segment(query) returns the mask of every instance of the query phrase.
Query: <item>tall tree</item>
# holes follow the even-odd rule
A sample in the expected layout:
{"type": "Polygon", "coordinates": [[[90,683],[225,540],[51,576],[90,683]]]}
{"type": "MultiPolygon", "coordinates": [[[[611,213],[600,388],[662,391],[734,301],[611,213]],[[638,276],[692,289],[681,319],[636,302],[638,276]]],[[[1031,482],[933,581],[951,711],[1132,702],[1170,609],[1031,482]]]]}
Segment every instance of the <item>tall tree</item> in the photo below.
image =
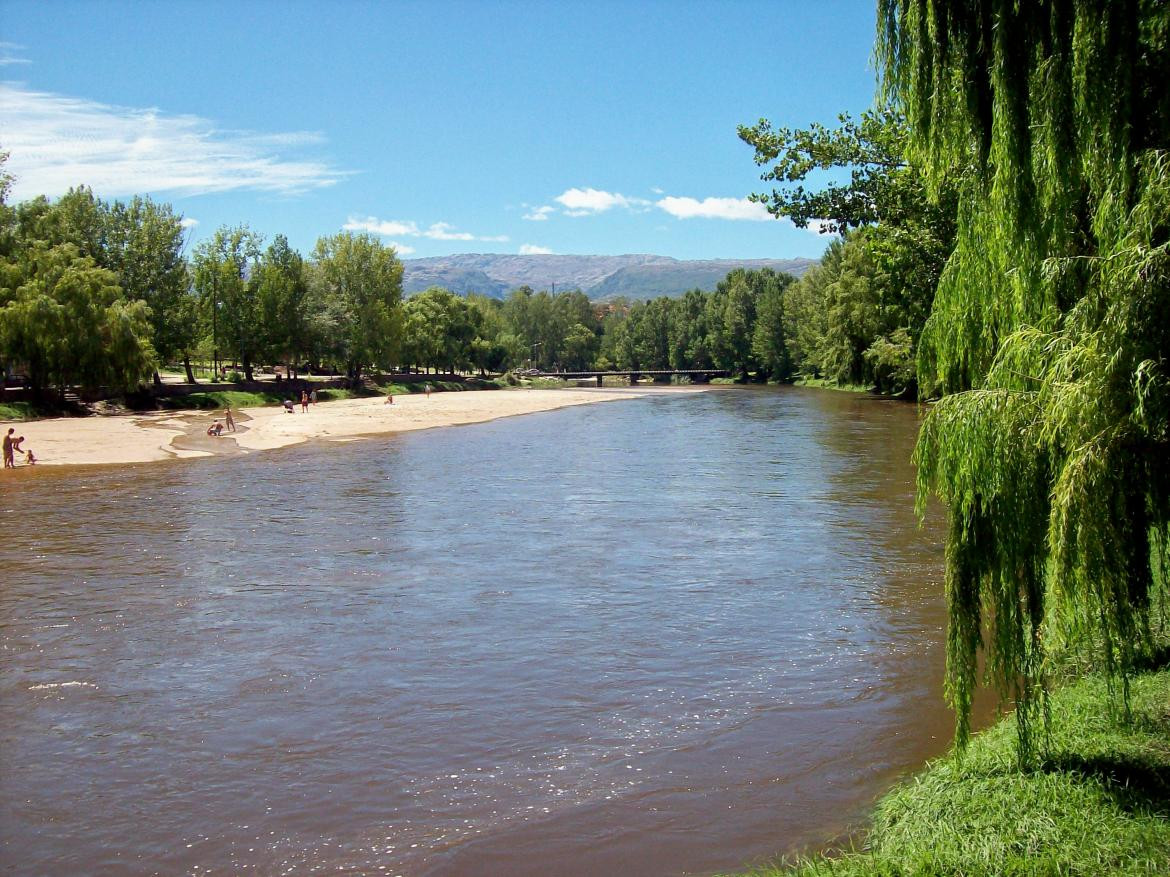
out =
{"type": "Polygon", "coordinates": [[[49,247],[37,242],[21,250],[18,259],[0,264],[0,361],[22,364],[28,371],[29,383],[35,392],[54,385],[62,390],[79,383],[85,391],[104,387],[114,391],[131,390],[152,371],[155,359],[149,340],[148,310],[142,301],[127,301],[114,273],[97,265],[92,258],[81,256],[72,242],[49,247]]]}
{"type": "Polygon", "coordinates": [[[336,327],[338,352],[350,379],[359,380],[364,367],[370,365],[389,365],[397,352],[400,336],[403,267],[393,247],[387,247],[372,235],[343,232],[318,239],[314,253],[325,293],[325,301],[336,327]]]}
{"type": "Polygon", "coordinates": [[[1095,646],[1107,671],[1124,679],[1148,643],[1153,557],[1170,569],[1170,216],[1170,5],[1150,0],[1047,0],[1043,2],[880,0],[878,53],[886,95],[903,109],[911,127],[911,148],[935,186],[957,167],[969,167],[955,250],[943,273],[922,344],[919,380],[949,393],[925,421],[918,450],[920,497],[935,491],[950,507],[946,586],[949,599],[948,696],[958,712],[957,741],[966,742],[980,650],[1002,696],[1016,702],[1021,754],[1030,755],[1044,697],[1045,656],[1050,644],[1077,639],[1095,646]]]}
{"type": "Polygon", "coordinates": [[[286,362],[290,375],[294,373],[298,359],[311,348],[311,332],[309,314],[309,280],[304,260],[298,252],[291,248],[286,237],[278,234],[264,253],[259,266],[256,290],[263,340],[262,347],[270,360],[286,362]]]}
{"type": "MultiPolygon", "coordinates": [[[[117,273],[126,298],[143,300],[150,310],[151,340],[161,362],[168,362],[182,358],[189,382],[194,382],[189,354],[197,339],[197,300],[191,295],[189,274],[183,252],[185,244],[182,219],[169,204],[157,204],[148,198],[136,196],[128,203],[119,202],[103,206],[104,253],[98,261],[117,273]]],[[[155,370],[156,383],[161,381],[155,370]]]]}
{"type": "Polygon", "coordinates": [[[245,373],[245,379],[251,381],[256,357],[264,351],[263,322],[257,291],[262,238],[245,226],[223,227],[218,229],[211,239],[203,241],[193,253],[194,283],[206,315],[206,328],[211,329],[217,360],[219,351],[223,350],[239,359],[245,373]]]}
{"type": "Polygon", "coordinates": [[[25,367],[34,390],[79,385],[87,392],[103,387],[116,392],[132,389],[153,369],[156,355],[150,341],[149,310],[143,301],[127,298],[117,276],[91,255],[81,251],[83,246],[99,257],[104,257],[101,207],[87,190],[74,190],[54,204],[40,197],[0,212],[0,362],[25,367]]]}

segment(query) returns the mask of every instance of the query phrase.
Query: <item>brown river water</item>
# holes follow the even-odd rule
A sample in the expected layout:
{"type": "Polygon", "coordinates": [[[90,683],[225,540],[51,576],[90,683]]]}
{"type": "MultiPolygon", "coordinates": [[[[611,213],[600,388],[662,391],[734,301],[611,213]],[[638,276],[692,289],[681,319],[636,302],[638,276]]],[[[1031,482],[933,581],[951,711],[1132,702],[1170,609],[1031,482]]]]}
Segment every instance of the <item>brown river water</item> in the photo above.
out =
{"type": "Polygon", "coordinates": [[[0,612],[0,870],[18,875],[126,874],[675,875],[735,870],[775,855],[827,844],[864,820],[874,797],[947,747],[953,721],[942,700],[941,516],[916,525],[910,457],[919,414],[913,406],[848,394],[798,389],[731,389],[573,408],[478,425],[233,457],[117,467],[21,470],[3,478],[0,612]]]}

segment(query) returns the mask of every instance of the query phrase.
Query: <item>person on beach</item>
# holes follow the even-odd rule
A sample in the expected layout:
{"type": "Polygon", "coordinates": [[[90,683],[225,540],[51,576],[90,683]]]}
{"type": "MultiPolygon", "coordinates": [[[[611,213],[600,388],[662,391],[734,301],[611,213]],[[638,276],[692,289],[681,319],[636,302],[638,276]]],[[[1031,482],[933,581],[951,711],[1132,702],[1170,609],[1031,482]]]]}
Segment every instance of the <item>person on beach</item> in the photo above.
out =
{"type": "Polygon", "coordinates": [[[388,393],[384,403],[384,405],[394,405],[393,392],[388,393]]]}
{"type": "Polygon", "coordinates": [[[302,413],[307,413],[308,409],[309,401],[309,395],[306,390],[302,389],[301,397],[301,401],[302,413]]]}
{"type": "Polygon", "coordinates": [[[424,391],[427,398],[429,399],[431,394],[431,385],[428,383],[424,385],[424,391]]]}
{"type": "Polygon", "coordinates": [[[285,412],[291,414],[295,413],[294,408],[294,403],[291,397],[286,399],[283,403],[283,405],[285,412]]]}
{"type": "Polygon", "coordinates": [[[318,401],[318,396],[316,387],[310,392],[310,400],[313,405],[316,405],[318,401]]]}
{"type": "Polygon", "coordinates": [[[23,441],[25,440],[25,436],[20,436],[13,439],[11,450],[14,457],[17,454],[25,454],[25,451],[22,446],[23,441]]]}
{"type": "Polygon", "coordinates": [[[36,458],[33,453],[31,449],[26,451],[26,463],[29,465],[34,465],[36,462],[36,458]]]}
{"type": "Polygon", "coordinates": [[[9,428],[3,439],[2,445],[3,463],[3,468],[15,468],[13,456],[13,440],[14,428],[9,428]]]}
{"type": "Polygon", "coordinates": [[[236,428],[233,416],[229,406],[224,412],[224,420],[226,428],[230,431],[234,433],[236,428]]]}
{"type": "Polygon", "coordinates": [[[207,430],[207,435],[219,437],[222,434],[223,426],[217,419],[207,430]]]}

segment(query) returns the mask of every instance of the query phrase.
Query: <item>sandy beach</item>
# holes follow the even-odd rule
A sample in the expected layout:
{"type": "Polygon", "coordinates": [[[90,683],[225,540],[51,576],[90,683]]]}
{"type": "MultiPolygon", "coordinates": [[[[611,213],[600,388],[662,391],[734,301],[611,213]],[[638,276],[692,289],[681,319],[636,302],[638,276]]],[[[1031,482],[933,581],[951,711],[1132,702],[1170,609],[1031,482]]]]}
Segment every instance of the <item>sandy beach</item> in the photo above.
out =
{"type": "MultiPolygon", "coordinates": [[[[314,441],[351,441],[367,436],[473,423],[578,405],[626,400],[651,394],[698,392],[702,387],[639,387],[635,388],[542,389],[450,392],[396,396],[392,406],[381,397],[332,401],[310,406],[307,414],[297,405],[292,415],[280,407],[248,408],[233,412],[238,431],[216,438],[206,434],[207,427],[224,412],[170,412],[163,414],[100,416],[0,423],[0,433],[12,426],[25,440],[22,447],[34,451],[37,466],[137,463],[182,458],[248,453],[314,441]]],[[[18,454],[17,468],[26,468],[23,456],[18,454]]]]}

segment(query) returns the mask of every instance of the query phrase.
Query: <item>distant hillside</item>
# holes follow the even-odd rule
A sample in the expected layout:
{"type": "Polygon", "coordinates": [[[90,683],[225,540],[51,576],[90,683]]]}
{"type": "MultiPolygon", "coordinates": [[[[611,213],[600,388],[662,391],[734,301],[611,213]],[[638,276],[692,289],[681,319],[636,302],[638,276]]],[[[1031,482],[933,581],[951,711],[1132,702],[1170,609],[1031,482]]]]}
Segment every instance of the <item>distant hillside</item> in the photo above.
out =
{"type": "Polygon", "coordinates": [[[678,295],[695,288],[710,290],[732,270],[738,267],[753,269],[768,268],[798,277],[817,261],[809,259],[770,260],[678,260],[668,257],[642,254],[611,256],[469,254],[404,260],[404,291],[408,294],[434,286],[442,286],[460,294],[475,293],[500,298],[519,286],[527,285],[536,290],[581,290],[594,300],[605,300],[623,296],[636,300],[678,295]]]}

